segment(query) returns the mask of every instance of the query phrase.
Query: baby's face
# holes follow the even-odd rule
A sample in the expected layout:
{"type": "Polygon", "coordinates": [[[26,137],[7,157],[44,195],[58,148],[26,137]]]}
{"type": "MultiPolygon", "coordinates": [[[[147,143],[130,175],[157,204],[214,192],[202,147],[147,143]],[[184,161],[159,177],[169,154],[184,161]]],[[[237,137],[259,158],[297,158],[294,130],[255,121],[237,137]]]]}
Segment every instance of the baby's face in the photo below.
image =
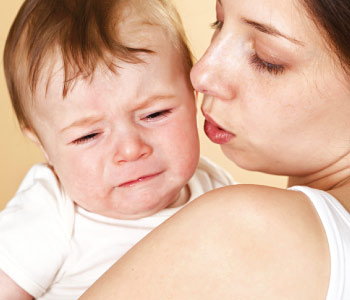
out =
{"type": "Polygon", "coordinates": [[[45,96],[36,102],[31,117],[49,161],[53,166],[66,192],[77,204],[89,211],[111,217],[132,219],[150,215],[166,207],[177,205],[179,193],[193,174],[197,165],[199,154],[199,145],[196,124],[196,110],[194,96],[182,67],[181,59],[158,29],[151,38],[157,53],[143,55],[145,63],[135,64],[119,62],[118,75],[101,68],[96,71],[91,82],[79,80],[65,99],[61,97],[63,71],[55,72],[45,96]]]}

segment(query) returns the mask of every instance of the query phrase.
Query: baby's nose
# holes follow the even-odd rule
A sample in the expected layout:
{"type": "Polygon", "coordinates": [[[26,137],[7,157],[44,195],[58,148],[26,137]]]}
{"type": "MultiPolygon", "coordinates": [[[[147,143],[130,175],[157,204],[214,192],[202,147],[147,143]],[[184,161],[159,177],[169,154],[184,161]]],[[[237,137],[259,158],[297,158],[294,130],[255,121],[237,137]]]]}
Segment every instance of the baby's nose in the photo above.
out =
{"type": "Polygon", "coordinates": [[[152,154],[153,150],[151,146],[144,141],[140,136],[136,134],[137,135],[131,135],[122,139],[118,144],[116,148],[113,160],[117,164],[121,164],[127,162],[135,161],[139,159],[146,158],[152,154]]]}

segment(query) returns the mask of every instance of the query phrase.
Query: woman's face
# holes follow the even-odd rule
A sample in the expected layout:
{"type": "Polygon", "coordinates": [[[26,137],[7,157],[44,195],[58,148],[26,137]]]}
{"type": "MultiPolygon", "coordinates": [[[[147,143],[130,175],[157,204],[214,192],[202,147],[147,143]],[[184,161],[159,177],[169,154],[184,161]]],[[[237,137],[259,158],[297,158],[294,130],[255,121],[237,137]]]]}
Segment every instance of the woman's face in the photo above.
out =
{"type": "Polygon", "coordinates": [[[211,44],[205,54],[192,70],[191,76],[195,89],[205,94],[202,110],[207,119],[205,129],[210,139],[220,144],[224,153],[232,160],[243,168],[275,174],[294,175],[307,175],[327,168],[349,153],[350,147],[350,83],[336,59],[302,6],[295,0],[221,0],[216,3],[217,19],[214,25],[215,29],[211,44]]]}

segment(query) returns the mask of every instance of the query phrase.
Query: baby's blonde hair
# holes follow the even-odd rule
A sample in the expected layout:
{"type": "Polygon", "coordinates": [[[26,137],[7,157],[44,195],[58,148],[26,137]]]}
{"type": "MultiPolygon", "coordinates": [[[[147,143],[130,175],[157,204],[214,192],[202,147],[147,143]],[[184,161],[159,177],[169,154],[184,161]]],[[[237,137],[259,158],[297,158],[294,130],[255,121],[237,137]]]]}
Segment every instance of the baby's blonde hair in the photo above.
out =
{"type": "Polygon", "coordinates": [[[143,16],[148,24],[161,26],[169,37],[169,41],[181,54],[185,70],[188,74],[193,62],[192,56],[188,46],[181,20],[174,6],[167,0],[26,0],[20,9],[9,32],[4,51],[4,69],[11,101],[21,128],[33,129],[28,113],[28,101],[33,98],[38,82],[43,75],[49,77],[47,65],[54,54],[58,53],[63,62],[64,76],[62,95],[66,96],[75,79],[80,77],[87,78],[92,76],[97,66],[101,64],[116,72],[115,59],[131,63],[141,63],[142,61],[137,54],[144,52],[154,52],[148,49],[131,48],[124,44],[118,35],[118,26],[122,20],[122,12],[126,6],[134,9],[143,16]]]}

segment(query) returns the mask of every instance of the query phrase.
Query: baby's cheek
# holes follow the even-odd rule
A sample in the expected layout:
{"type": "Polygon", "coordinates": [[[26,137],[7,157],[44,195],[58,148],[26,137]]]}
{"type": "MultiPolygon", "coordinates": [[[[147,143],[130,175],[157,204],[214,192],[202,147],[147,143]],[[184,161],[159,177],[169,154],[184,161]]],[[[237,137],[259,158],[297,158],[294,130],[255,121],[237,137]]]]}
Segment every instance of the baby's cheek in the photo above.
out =
{"type": "Polygon", "coordinates": [[[187,152],[182,153],[182,159],[179,160],[178,165],[180,176],[184,178],[186,182],[192,177],[198,165],[199,157],[199,151],[196,150],[195,147],[190,147],[187,152]]]}
{"type": "Polygon", "coordinates": [[[99,185],[98,180],[98,174],[90,167],[88,162],[84,163],[78,160],[69,162],[71,164],[66,164],[62,171],[61,169],[60,179],[65,189],[73,200],[78,199],[82,199],[86,197],[86,195],[93,195],[96,193],[95,188],[99,185]]]}

